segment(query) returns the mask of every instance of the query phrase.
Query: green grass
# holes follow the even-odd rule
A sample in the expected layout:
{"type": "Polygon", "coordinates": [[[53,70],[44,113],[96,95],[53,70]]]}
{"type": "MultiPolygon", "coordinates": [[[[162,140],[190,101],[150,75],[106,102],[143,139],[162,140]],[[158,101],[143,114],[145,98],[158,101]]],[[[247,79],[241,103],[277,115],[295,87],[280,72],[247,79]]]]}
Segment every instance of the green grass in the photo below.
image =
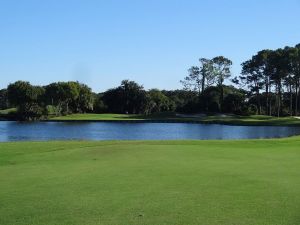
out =
{"type": "Polygon", "coordinates": [[[282,139],[229,141],[133,141],[119,142],[115,141],[95,142],[89,141],[0,143],[0,225],[93,225],[97,224],[110,225],[294,225],[300,224],[300,137],[282,139]]]}
{"type": "Polygon", "coordinates": [[[159,119],[157,120],[164,119],[175,119],[180,117],[176,117],[175,113],[171,113],[165,112],[167,113],[159,113],[150,115],[132,114],[116,114],[110,113],[96,114],[92,113],[80,114],[74,114],[50,118],[50,120],[67,120],[65,121],[72,120],[82,120],[107,121],[117,121],[130,120],[132,121],[137,120],[139,121],[144,120],[148,120],[159,119]]]}
{"type": "Polygon", "coordinates": [[[203,119],[204,122],[217,123],[235,125],[258,125],[279,126],[300,126],[300,119],[297,119],[293,117],[277,117],[258,115],[253,115],[251,116],[229,116],[225,117],[215,116],[209,116],[203,119]]]}
{"type": "Polygon", "coordinates": [[[75,114],[64,116],[51,118],[50,120],[62,120],[66,121],[71,120],[86,121],[90,120],[95,121],[132,121],[139,120],[137,121],[146,120],[158,120],[167,121],[190,122],[213,123],[217,124],[240,125],[258,125],[281,126],[300,126],[300,120],[293,117],[280,117],[280,118],[268,116],[255,115],[251,116],[247,116],[227,115],[226,117],[222,116],[215,116],[191,117],[187,116],[183,117],[182,116],[178,116],[174,113],[165,113],[161,114],[156,114],[147,116],[139,115],[113,114],[75,114]]]}
{"type": "Polygon", "coordinates": [[[0,110],[0,115],[6,115],[10,113],[15,113],[16,112],[16,108],[8,108],[10,109],[6,109],[0,110]]]}
{"type": "Polygon", "coordinates": [[[120,114],[96,114],[89,113],[85,114],[73,114],[65,116],[54,117],[49,120],[100,120],[98,121],[105,120],[143,120],[144,118],[138,115],[120,114]]]}
{"type": "Polygon", "coordinates": [[[12,114],[16,113],[16,108],[8,108],[10,109],[6,109],[0,110],[0,120],[7,120],[11,119],[12,115],[12,114]]]}

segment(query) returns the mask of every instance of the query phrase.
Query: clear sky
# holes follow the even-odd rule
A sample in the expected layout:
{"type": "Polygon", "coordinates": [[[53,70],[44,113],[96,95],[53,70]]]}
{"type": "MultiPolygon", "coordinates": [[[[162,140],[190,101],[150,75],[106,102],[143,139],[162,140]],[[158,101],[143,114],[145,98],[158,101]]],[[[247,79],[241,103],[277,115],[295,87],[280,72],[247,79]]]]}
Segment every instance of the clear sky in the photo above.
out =
{"type": "Polygon", "coordinates": [[[240,71],[240,63],[248,59],[258,51],[266,48],[274,49],[288,45],[293,46],[300,42],[300,0],[294,0],[118,0],[68,0],[0,0],[0,88],[4,88],[11,82],[18,80],[27,80],[34,84],[44,85],[56,81],[78,80],[91,86],[94,91],[99,92],[118,85],[122,79],[132,79],[148,88],[172,89],[181,88],[179,80],[186,76],[188,67],[197,64],[200,57],[211,57],[223,55],[234,61],[233,74],[237,76],[240,71]]]}

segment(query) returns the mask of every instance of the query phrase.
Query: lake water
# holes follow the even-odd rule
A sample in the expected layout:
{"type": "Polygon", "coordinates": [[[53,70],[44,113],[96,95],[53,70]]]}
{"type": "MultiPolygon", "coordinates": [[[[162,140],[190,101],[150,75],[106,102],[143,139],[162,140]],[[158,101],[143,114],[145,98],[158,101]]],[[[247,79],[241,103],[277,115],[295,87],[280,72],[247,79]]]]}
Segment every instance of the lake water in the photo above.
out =
{"type": "Polygon", "coordinates": [[[0,141],[25,141],[34,140],[156,140],[196,139],[247,139],[266,138],[285,137],[295,135],[300,135],[300,127],[282,127],[260,126],[235,126],[204,124],[178,123],[123,123],[97,122],[20,122],[0,121],[0,141]]]}

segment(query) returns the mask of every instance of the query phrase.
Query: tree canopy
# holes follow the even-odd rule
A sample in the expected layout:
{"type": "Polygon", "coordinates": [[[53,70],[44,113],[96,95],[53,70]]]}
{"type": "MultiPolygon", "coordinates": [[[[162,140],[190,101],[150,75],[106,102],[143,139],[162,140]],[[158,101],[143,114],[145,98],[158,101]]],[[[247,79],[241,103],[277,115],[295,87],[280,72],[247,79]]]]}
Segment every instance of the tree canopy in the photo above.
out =
{"type": "Polygon", "coordinates": [[[241,64],[242,68],[240,75],[233,77],[231,71],[232,61],[224,56],[219,56],[211,58],[199,58],[198,65],[189,67],[187,75],[180,81],[183,86],[183,90],[161,90],[155,89],[145,90],[143,86],[134,81],[128,80],[121,81],[120,85],[101,93],[93,93],[89,86],[75,81],[61,82],[56,82],[43,86],[33,85],[26,81],[17,81],[8,85],[6,89],[0,90],[0,109],[17,108],[16,119],[31,120],[73,113],[85,113],[89,112],[100,113],[108,112],[113,113],[144,114],[167,112],[196,113],[224,113],[247,114],[260,114],[282,116],[299,114],[300,60],[300,43],[294,47],[285,47],[274,50],[266,49],[260,51],[241,64]]]}

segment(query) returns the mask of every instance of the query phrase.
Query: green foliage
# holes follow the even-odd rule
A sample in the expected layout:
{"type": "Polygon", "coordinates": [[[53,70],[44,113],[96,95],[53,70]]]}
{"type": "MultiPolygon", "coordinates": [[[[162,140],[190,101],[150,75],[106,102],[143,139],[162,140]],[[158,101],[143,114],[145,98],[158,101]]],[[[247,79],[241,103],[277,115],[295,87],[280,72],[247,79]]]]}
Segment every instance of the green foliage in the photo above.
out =
{"type": "Polygon", "coordinates": [[[215,112],[224,111],[222,109],[224,97],[223,82],[231,76],[231,70],[232,61],[222,56],[218,56],[211,59],[200,58],[200,67],[193,66],[189,70],[189,75],[180,82],[184,85],[184,89],[187,90],[198,91],[200,102],[190,102],[182,108],[185,112],[187,109],[191,112],[202,111],[211,111],[215,112]],[[218,92],[219,100],[212,101],[212,93],[208,94],[206,90],[216,85],[220,90],[216,92],[218,92]],[[205,99],[210,96],[209,100],[205,99]]]}
{"type": "Polygon", "coordinates": [[[17,81],[17,82],[10,84],[7,89],[8,99],[11,104],[15,106],[17,106],[28,103],[36,103],[40,101],[42,96],[44,93],[44,88],[37,86],[32,86],[29,82],[21,81],[17,81]]]}
{"type": "Polygon", "coordinates": [[[258,113],[258,109],[256,105],[252,104],[251,103],[248,107],[248,114],[252,115],[256,115],[258,113]]]}
{"type": "Polygon", "coordinates": [[[45,92],[44,88],[39,86],[34,86],[29,83],[29,82],[22,81],[18,81],[9,85],[8,86],[7,91],[8,99],[11,105],[16,106],[17,108],[17,118],[23,120],[32,120],[39,119],[43,114],[42,102],[42,98],[45,92]]]}
{"type": "Polygon", "coordinates": [[[79,82],[75,82],[69,81],[71,82],[60,82],[48,84],[45,88],[46,92],[45,93],[45,100],[47,105],[52,105],[56,107],[56,113],[57,115],[73,113],[80,112],[88,112],[93,110],[93,106],[94,98],[91,90],[88,86],[84,84],[80,84],[79,82]]]}
{"type": "Polygon", "coordinates": [[[210,87],[206,89],[205,90],[201,95],[199,100],[200,100],[201,109],[203,109],[200,111],[207,112],[219,112],[221,111],[220,98],[220,89],[217,87],[210,87]]]}
{"type": "Polygon", "coordinates": [[[79,84],[79,92],[78,101],[74,101],[78,103],[77,108],[77,112],[89,112],[93,111],[94,96],[93,95],[91,88],[84,84],[79,84]]]}
{"type": "Polygon", "coordinates": [[[212,59],[213,72],[215,77],[216,77],[217,85],[222,87],[223,84],[225,80],[229,78],[231,75],[231,71],[230,71],[232,63],[232,61],[223,56],[218,56],[212,59]]]}
{"type": "Polygon", "coordinates": [[[241,115],[258,114],[285,116],[298,115],[300,84],[300,49],[298,45],[294,47],[287,47],[275,50],[264,50],[260,51],[242,64],[241,75],[234,77],[231,81],[240,88],[232,87],[228,82],[231,75],[232,61],[223,56],[218,56],[211,59],[199,58],[200,65],[191,67],[188,74],[182,82],[185,90],[161,91],[157,89],[145,90],[143,86],[133,81],[123,80],[119,86],[98,94],[94,93],[87,85],[72,81],[52,83],[43,87],[31,85],[29,82],[19,81],[9,85],[7,89],[0,90],[0,109],[14,107],[18,109],[20,119],[37,119],[41,117],[67,115],[74,113],[90,113],[94,112],[101,113],[142,114],[148,115],[153,113],[170,112],[193,113],[233,113],[241,115]]]}
{"type": "Polygon", "coordinates": [[[40,119],[44,114],[44,108],[42,107],[37,103],[23,103],[25,104],[21,104],[18,108],[17,114],[16,114],[18,119],[25,120],[33,120],[40,119]]]}
{"type": "Polygon", "coordinates": [[[109,90],[104,93],[102,98],[105,105],[107,105],[109,111],[111,112],[118,113],[135,114],[144,113],[147,106],[148,100],[146,92],[142,86],[133,81],[125,80],[123,80],[120,86],[116,88],[112,89],[109,90]]]}
{"type": "MultiPolygon", "coordinates": [[[[250,59],[242,64],[243,69],[242,74],[239,78],[241,85],[247,85],[251,94],[250,99],[255,95],[255,103],[259,114],[264,113],[270,115],[298,115],[300,76],[300,54],[298,46],[294,47],[286,47],[282,49],[272,50],[264,50],[259,52],[250,59]],[[274,102],[273,93],[277,94],[274,102]],[[289,97],[287,97],[285,93],[288,93],[289,97]]],[[[234,82],[239,83],[238,79],[235,78],[234,82]]]]}
{"type": "Polygon", "coordinates": [[[55,116],[59,113],[57,113],[58,110],[56,106],[52,105],[47,105],[45,109],[45,115],[50,116],[55,116]]]}
{"type": "Polygon", "coordinates": [[[104,103],[102,99],[103,95],[104,94],[94,94],[93,100],[94,98],[93,108],[93,112],[98,113],[106,113],[108,110],[107,106],[104,103]]]}
{"type": "Polygon", "coordinates": [[[183,79],[185,80],[180,81],[183,85],[185,90],[197,91],[199,94],[204,92],[206,88],[216,84],[219,86],[223,85],[224,80],[230,77],[230,66],[233,64],[230,60],[222,56],[219,56],[212,59],[201,58],[199,59],[200,65],[199,67],[193,65],[189,70],[189,75],[183,79]]]}
{"type": "Polygon", "coordinates": [[[157,89],[152,89],[148,91],[148,93],[149,99],[147,112],[149,113],[166,112],[170,111],[174,111],[175,107],[175,103],[160,91],[157,89]]]}
{"type": "Polygon", "coordinates": [[[198,98],[198,93],[194,91],[179,90],[169,91],[163,90],[162,93],[169,98],[172,104],[174,104],[174,108],[173,106],[171,107],[175,109],[173,110],[179,112],[181,111],[184,112],[184,108],[188,108],[185,106],[191,102],[197,102],[198,98]]]}
{"type": "Polygon", "coordinates": [[[9,108],[9,103],[7,93],[7,89],[1,89],[0,92],[0,110],[2,109],[6,109],[9,108]]]}

